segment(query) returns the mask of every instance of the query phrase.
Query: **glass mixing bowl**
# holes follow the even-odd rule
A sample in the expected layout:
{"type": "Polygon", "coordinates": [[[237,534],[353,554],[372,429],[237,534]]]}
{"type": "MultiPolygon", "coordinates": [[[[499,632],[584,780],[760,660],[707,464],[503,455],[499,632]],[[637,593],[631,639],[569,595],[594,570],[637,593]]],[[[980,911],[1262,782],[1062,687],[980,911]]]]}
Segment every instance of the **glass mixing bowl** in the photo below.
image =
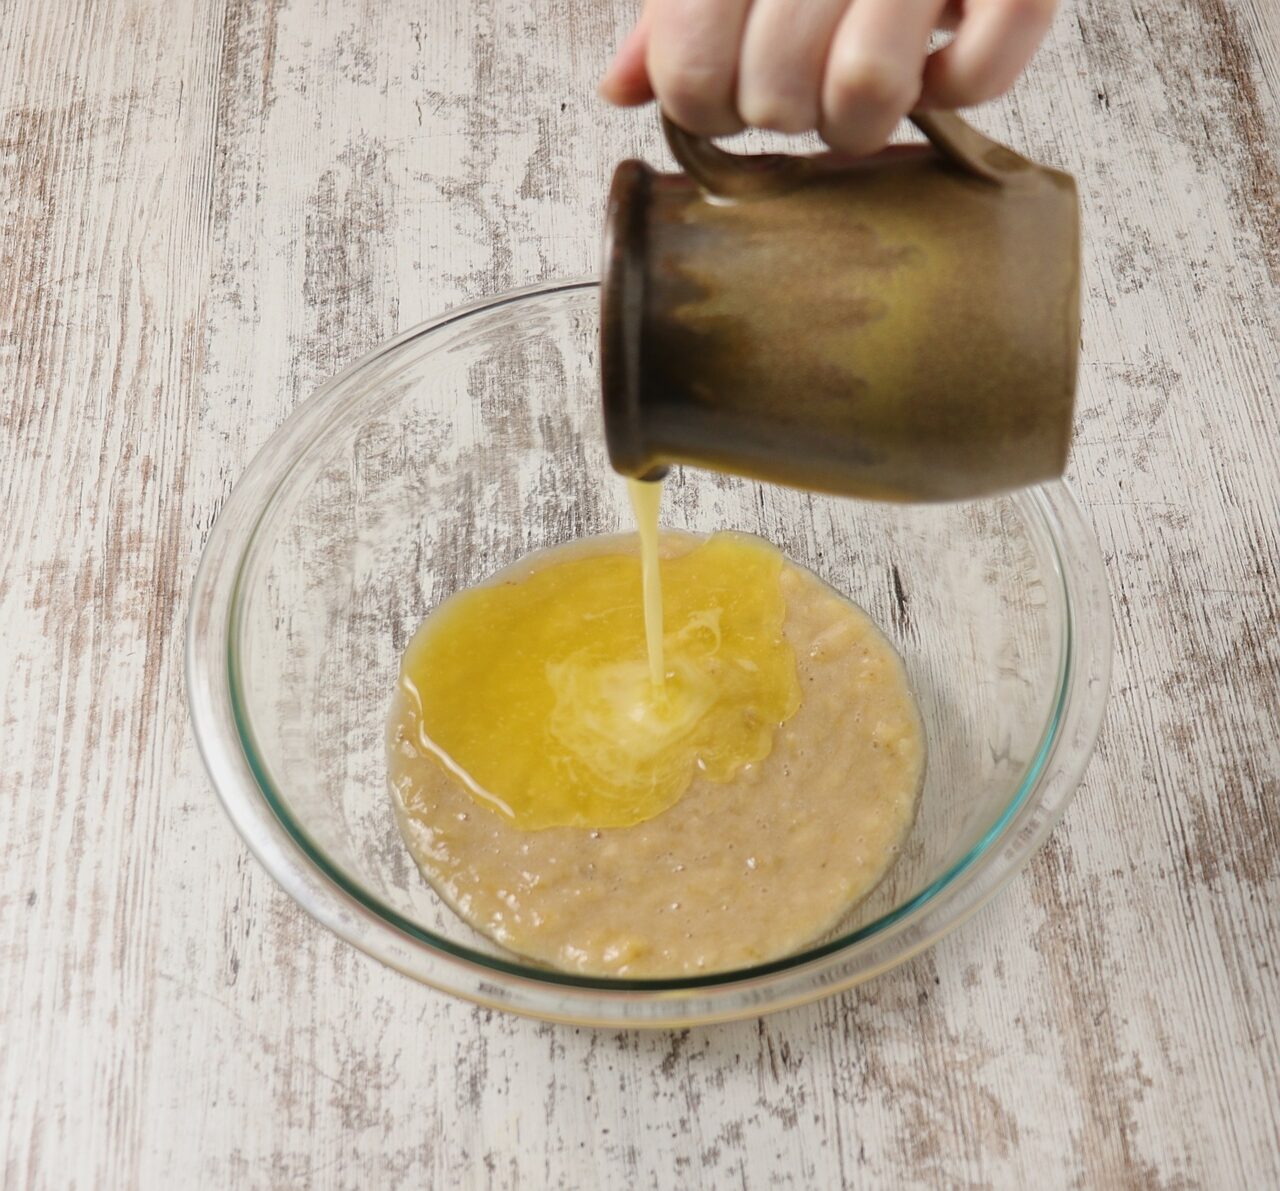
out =
{"type": "Polygon", "coordinates": [[[528,551],[590,534],[631,528],[624,484],[608,469],[599,414],[597,284],[585,281],[545,285],[467,307],[405,333],[339,375],[291,417],[254,460],[214,526],[194,584],[187,649],[188,689],[196,737],[215,787],[238,830],[266,869],[315,918],[367,953],[429,985],[494,1007],[583,1024],[677,1025],[755,1015],[848,988],[908,958],[960,923],[1019,871],[1069,804],[1103,716],[1111,647],[1109,607],[1100,553],[1076,505],[1059,483],[980,503],[909,507],[840,499],[687,469],[672,473],[664,500],[664,525],[698,533],[731,527],[762,534],[870,612],[902,653],[925,719],[930,761],[918,821],[896,867],[830,938],[775,963],[691,979],[629,981],[577,977],[533,965],[503,951],[456,918],[418,874],[398,831],[386,782],[384,727],[402,649],[425,614],[458,587],[476,583],[528,551]]]}

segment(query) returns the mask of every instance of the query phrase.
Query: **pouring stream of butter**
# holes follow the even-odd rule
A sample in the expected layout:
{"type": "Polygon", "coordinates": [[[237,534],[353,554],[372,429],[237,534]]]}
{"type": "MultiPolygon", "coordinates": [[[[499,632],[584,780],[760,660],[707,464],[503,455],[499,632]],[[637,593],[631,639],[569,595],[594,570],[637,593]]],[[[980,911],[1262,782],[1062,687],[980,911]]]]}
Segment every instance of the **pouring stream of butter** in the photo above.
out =
{"type": "Polygon", "coordinates": [[[654,817],[682,797],[696,776],[720,784],[770,753],[776,728],[797,710],[800,698],[795,659],[785,635],[786,604],[780,581],[784,560],[776,547],[747,535],[721,532],[704,539],[676,540],[667,557],[659,561],[659,487],[645,483],[630,490],[641,536],[642,558],[616,547],[542,556],[538,565],[500,572],[488,583],[454,593],[425,620],[404,653],[400,687],[416,707],[419,749],[431,753],[483,804],[523,829],[627,827],[654,817]]]}
{"type": "Polygon", "coordinates": [[[663,604],[659,569],[658,536],[660,505],[663,485],[661,480],[652,482],[627,478],[628,491],[641,542],[642,584],[645,632],[650,679],[655,692],[660,691],[665,681],[663,630],[663,604]]]}

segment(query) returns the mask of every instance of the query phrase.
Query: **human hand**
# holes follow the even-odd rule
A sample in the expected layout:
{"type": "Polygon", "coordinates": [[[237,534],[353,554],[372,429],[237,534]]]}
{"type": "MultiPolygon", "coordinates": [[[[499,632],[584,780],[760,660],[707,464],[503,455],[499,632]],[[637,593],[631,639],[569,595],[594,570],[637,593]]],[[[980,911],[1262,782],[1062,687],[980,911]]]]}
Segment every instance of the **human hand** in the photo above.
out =
{"type": "Polygon", "coordinates": [[[816,129],[832,147],[859,155],[880,149],[901,119],[915,107],[959,108],[991,99],[1007,91],[1029,61],[1052,20],[1057,0],[648,0],[639,21],[621,47],[599,86],[604,99],[626,107],[657,99],[665,112],[687,131],[706,136],[728,135],[749,126],[794,133],[816,129]],[[950,43],[930,55],[927,42],[934,28],[955,29],[950,43]]]}

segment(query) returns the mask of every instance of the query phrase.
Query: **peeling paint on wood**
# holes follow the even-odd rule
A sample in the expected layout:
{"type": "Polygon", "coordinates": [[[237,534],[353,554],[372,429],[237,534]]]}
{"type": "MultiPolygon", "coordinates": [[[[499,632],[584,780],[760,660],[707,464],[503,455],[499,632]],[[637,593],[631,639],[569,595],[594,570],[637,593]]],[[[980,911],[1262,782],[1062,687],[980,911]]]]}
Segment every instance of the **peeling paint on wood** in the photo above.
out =
{"type": "MultiPolygon", "coordinates": [[[[201,544],[235,478],[274,427],[325,377],[395,331],[460,301],[596,266],[603,191],[620,156],[664,159],[651,115],[603,111],[593,85],[632,11],[622,0],[486,0],[469,6],[372,0],[8,0],[0,24],[0,650],[0,1184],[9,1187],[1011,1186],[1040,1182],[1048,1170],[1075,1187],[1267,1186],[1280,1179],[1280,742],[1280,452],[1280,10],[1271,0],[1069,3],[1027,80],[977,119],[988,131],[1080,176],[1086,220],[1085,348],[1072,479],[1099,529],[1115,594],[1118,653],[1107,729],[1078,801],[1031,869],[985,912],[930,953],[852,994],[760,1022],[643,1037],[549,1027],[454,1003],[374,964],[308,921],[249,858],[209,791],[188,730],[180,666],[185,596],[201,544]]],[[[893,574],[884,577],[904,621],[916,610],[893,574]]]]}

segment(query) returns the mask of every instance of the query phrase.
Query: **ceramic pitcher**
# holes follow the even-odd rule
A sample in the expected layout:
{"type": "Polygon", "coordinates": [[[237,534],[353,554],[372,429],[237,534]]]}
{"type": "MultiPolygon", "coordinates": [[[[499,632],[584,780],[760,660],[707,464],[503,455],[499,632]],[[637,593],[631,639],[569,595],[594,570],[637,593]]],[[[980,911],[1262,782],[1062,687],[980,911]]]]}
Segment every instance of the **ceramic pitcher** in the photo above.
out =
{"type": "Polygon", "coordinates": [[[869,158],[734,155],[663,120],[666,136],[683,174],[665,175],[634,159],[617,167],[608,201],[602,307],[602,369],[606,436],[613,465],[623,474],[654,479],[674,463],[694,464],[816,490],[898,500],[942,500],[980,496],[1057,477],[1064,468],[1070,440],[1079,334],[1079,220],[1074,180],[986,138],[951,112],[921,112],[911,117],[928,142],[888,148],[869,158]]]}

